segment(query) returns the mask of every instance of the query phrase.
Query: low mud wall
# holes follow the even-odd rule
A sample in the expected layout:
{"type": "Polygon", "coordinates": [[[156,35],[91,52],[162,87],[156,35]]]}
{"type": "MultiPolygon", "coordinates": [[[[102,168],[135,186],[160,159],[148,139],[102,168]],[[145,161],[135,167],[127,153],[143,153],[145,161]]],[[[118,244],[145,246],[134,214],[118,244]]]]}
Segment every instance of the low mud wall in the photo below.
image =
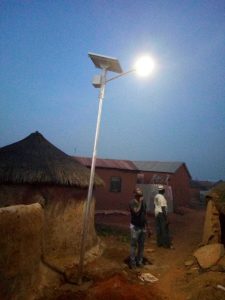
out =
{"type": "Polygon", "coordinates": [[[43,286],[53,285],[57,284],[58,279],[53,283],[48,272],[55,272],[53,277],[64,276],[72,268],[75,273],[79,262],[81,236],[83,226],[88,226],[86,245],[85,263],[91,261],[101,254],[102,250],[95,229],[94,222],[95,200],[91,202],[89,218],[87,224],[83,225],[83,212],[85,204],[86,191],[73,188],[56,187],[46,186],[34,186],[26,185],[22,186],[0,185],[0,300],[31,300],[35,299],[32,295],[38,294],[36,291],[40,292],[43,286]]]}
{"type": "MultiPolygon", "coordinates": [[[[85,205],[85,191],[77,191],[76,189],[55,187],[34,187],[33,194],[30,186],[6,186],[1,186],[0,193],[0,300],[34,300],[37,295],[41,293],[42,287],[57,285],[59,277],[65,278],[69,268],[76,274],[79,261],[81,235],[83,226],[83,212],[85,205]],[[50,279],[54,276],[54,280],[50,279]]],[[[101,249],[94,225],[94,218],[95,202],[93,198],[90,209],[90,216],[87,223],[88,231],[86,243],[86,247],[85,262],[90,262],[101,254],[101,249]]]]}
{"type": "MultiPolygon", "coordinates": [[[[47,200],[44,206],[45,221],[44,228],[44,250],[43,248],[44,257],[48,257],[48,259],[60,258],[61,262],[63,257],[69,261],[76,261],[79,255],[82,229],[83,227],[83,212],[85,205],[85,199],[86,193],[80,193],[72,189],[64,188],[57,188],[45,190],[45,197],[47,200]]],[[[90,210],[88,222],[88,232],[86,245],[88,250],[97,244],[97,236],[95,231],[94,220],[95,201],[93,200],[90,206],[90,210]]]]}
{"type": "Polygon", "coordinates": [[[21,300],[32,299],[32,296],[35,292],[34,287],[38,285],[40,273],[39,271],[41,256],[41,247],[43,231],[44,217],[43,210],[40,204],[36,203],[37,204],[25,205],[19,205],[0,208],[0,287],[0,299],[9,300],[21,300]]]}

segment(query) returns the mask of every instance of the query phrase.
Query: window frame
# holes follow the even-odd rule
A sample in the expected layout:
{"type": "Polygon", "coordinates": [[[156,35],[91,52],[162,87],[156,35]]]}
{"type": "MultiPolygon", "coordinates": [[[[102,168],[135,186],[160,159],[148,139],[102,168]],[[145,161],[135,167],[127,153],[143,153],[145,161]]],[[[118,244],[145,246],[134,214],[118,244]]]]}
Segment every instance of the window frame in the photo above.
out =
{"type": "Polygon", "coordinates": [[[110,184],[109,191],[113,193],[120,193],[122,190],[122,180],[121,176],[111,176],[110,180],[110,184]]]}

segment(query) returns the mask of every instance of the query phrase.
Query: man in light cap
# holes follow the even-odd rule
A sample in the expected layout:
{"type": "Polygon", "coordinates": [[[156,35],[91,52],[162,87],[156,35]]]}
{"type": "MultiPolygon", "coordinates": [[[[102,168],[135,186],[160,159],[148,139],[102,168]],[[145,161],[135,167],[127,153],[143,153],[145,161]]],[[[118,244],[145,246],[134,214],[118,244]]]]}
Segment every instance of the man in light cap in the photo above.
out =
{"type": "Polygon", "coordinates": [[[131,231],[130,254],[130,258],[129,267],[132,269],[136,267],[142,267],[143,265],[144,244],[145,242],[146,234],[147,218],[146,214],[147,210],[146,209],[146,205],[144,202],[143,194],[140,188],[136,187],[134,191],[134,199],[132,199],[129,205],[131,216],[130,231],[131,231]]]}
{"type": "Polygon", "coordinates": [[[164,198],[165,190],[163,185],[158,185],[158,192],[155,196],[154,199],[155,211],[156,227],[157,245],[160,247],[168,248],[172,249],[174,247],[172,247],[170,238],[169,233],[168,223],[167,212],[168,214],[167,201],[165,197],[164,198]]]}

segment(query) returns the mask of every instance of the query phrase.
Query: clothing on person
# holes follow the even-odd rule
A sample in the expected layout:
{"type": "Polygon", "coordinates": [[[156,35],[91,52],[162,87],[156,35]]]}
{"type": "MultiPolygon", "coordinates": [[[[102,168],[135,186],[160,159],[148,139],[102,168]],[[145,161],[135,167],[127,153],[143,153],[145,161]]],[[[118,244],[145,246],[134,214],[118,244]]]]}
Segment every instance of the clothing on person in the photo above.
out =
{"type": "Polygon", "coordinates": [[[146,235],[147,216],[146,215],[147,212],[146,205],[144,202],[142,191],[140,189],[136,189],[135,191],[135,195],[134,199],[131,200],[129,206],[131,215],[130,234],[131,232],[130,251],[130,267],[132,268],[136,266],[142,266],[143,264],[144,246],[146,235]]]}
{"type": "Polygon", "coordinates": [[[165,190],[161,187],[156,195],[155,194],[154,200],[155,212],[156,230],[157,244],[159,247],[170,248],[171,248],[171,241],[169,233],[169,229],[167,216],[168,212],[167,201],[165,197],[164,196],[165,190]]]}
{"type": "Polygon", "coordinates": [[[154,199],[155,211],[155,215],[156,217],[158,213],[163,213],[163,206],[165,209],[167,214],[168,210],[167,207],[167,203],[166,199],[163,194],[158,193],[158,195],[157,193],[154,199]]]}

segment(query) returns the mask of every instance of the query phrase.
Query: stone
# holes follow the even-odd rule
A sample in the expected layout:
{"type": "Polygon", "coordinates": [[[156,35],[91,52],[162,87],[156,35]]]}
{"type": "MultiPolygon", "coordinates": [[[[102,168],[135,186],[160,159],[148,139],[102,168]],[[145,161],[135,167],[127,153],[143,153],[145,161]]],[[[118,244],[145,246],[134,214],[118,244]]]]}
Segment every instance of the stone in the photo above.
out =
{"type": "Polygon", "coordinates": [[[198,275],[199,273],[199,268],[197,267],[193,267],[187,271],[186,274],[189,275],[198,275]]]}
{"type": "Polygon", "coordinates": [[[217,243],[213,244],[211,244],[201,247],[194,252],[195,253],[193,254],[196,258],[201,268],[206,269],[211,267],[216,264],[219,260],[224,254],[225,252],[223,244],[217,243]]]}
{"type": "Polygon", "coordinates": [[[194,260],[189,260],[185,262],[185,266],[188,267],[192,266],[194,264],[194,260]]]}
{"type": "Polygon", "coordinates": [[[211,267],[210,270],[210,271],[217,272],[219,271],[219,266],[217,265],[215,265],[211,267]]]}
{"type": "Polygon", "coordinates": [[[222,269],[225,273],[225,255],[219,260],[218,265],[219,267],[220,265],[221,271],[222,269]]]}

